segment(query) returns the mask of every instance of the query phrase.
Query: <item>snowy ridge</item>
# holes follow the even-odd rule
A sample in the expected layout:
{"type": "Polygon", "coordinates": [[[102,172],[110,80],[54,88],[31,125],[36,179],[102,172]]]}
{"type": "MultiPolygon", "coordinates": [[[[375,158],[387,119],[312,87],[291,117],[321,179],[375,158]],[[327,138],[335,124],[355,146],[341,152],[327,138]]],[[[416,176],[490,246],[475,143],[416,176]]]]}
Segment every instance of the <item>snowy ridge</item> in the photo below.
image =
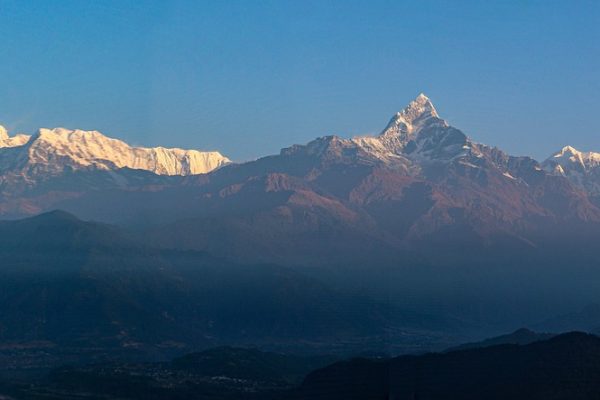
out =
{"type": "Polygon", "coordinates": [[[7,169],[20,170],[35,166],[37,170],[50,173],[59,173],[68,168],[75,169],[91,169],[110,170],[122,168],[145,170],[161,175],[190,175],[206,173],[231,162],[218,152],[204,152],[200,151],[158,147],[154,148],[133,147],[120,140],[109,138],[97,131],[70,130],[63,128],[48,129],[42,128],[34,136],[18,135],[10,138],[3,127],[0,131],[0,166],[4,173],[7,169]]]}
{"type": "MultiPolygon", "coordinates": [[[[326,154],[330,156],[347,157],[351,155],[363,162],[378,162],[393,168],[401,168],[412,174],[418,174],[421,167],[428,164],[435,163],[447,164],[465,158],[480,158],[485,147],[474,143],[463,133],[459,130],[450,126],[445,120],[441,119],[429,98],[421,93],[417,98],[410,102],[408,106],[393,116],[385,128],[378,136],[358,136],[351,139],[344,139],[337,136],[330,136],[319,138],[303,146],[296,145],[282,151],[285,154],[303,152],[308,155],[314,156],[326,154]]],[[[474,165],[465,161],[466,165],[474,165]]]]}
{"type": "Polygon", "coordinates": [[[588,172],[600,166],[600,153],[590,152],[581,152],[571,146],[566,146],[554,154],[544,162],[544,165],[549,167],[564,175],[574,170],[581,172],[588,172]]]}
{"type": "Polygon", "coordinates": [[[571,146],[565,146],[542,163],[543,168],[550,173],[563,176],[567,178],[573,183],[580,188],[595,196],[600,196],[600,153],[580,151],[571,146]]]}
{"type": "Polygon", "coordinates": [[[436,109],[427,96],[420,94],[417,98],[410,102],[408,106],[393,116],[383,131],[378,135],[359,136],[349,139],[332,136],[319,138],[303,146],[298,145],[283,150],[282,154],[302,153],[312,157],[319,157],[323,160],[341,159],[347,162],[378,163],[394,169],[402,169],[411,175],[421,175],[429,166],[446,171],[451,165],[465,167],[471,170],[492,169],[506,180],[519,184],[527,184],[527,178],[542,171],[551,175],[564,177],[577,187],[594,196],[600,198],[600,153],[579,151],[571,146],[566,146],[541,164],[529,157],[513,157],[498,149],[477,143],[439,117],[436,109]]]}
{"type": "MultiPolygon", "coordinates": [[[[500,150],[476,143],[459,130],[451,126],[440,116],[428,96],[420,94],[401,111],[395,114],[379,135],[360,136],[348,139],[335,136],[321,137],[305,145],[296,145],[282,150],[282,154],[307,156],[325,163],[342,161],[346,163],[382,164],[389,168],[404,170],[407,175],[423,175],[425,171],[446,170],[452,166],[471,170],[492,167],[503,179],[519,183],[533,170],[565,177],[578,187],[600,197],[600,153],[578,151],[568,145],[540,164],[531,159],[526,160],[509,156],[500,150]]],[[[132,146],[120,140],[110,138],[97,131],[72,130],[63,128],[41,129],[33,136],[21,135],[9,136],[5,128],[0,126],[0,179],[4,176],[58,175],[67,170],[82,170],[93,169],[110,171],[125,168],[148,171],[160,175],[193,175],[211,172],[231,161],[219,153],[159,147],[149,148],[132,146]]]]}
{"type": "Polygon", "coordinates": [[[0,148],[21,146],[25,144],[29,141],[30,137],[29,135],[18,134],[13,137],[10,137],[5,127],[0,126],[0,148]]]}

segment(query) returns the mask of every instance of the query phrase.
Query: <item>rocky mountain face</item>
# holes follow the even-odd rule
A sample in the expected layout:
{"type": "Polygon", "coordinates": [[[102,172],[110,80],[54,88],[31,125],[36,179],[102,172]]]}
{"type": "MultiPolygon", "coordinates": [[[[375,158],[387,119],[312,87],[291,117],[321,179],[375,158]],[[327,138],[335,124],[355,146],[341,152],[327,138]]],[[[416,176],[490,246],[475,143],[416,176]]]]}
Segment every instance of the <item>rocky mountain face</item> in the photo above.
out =
{"type": "Polygon", "coordinates": [[[214,158],[181,150],[137,149],[92,131],[42,130],[22,145],[14,145],[23,139],[2,137],[13,146],[0,149],[0,212],[6,217],[17,217],[59,208],[81,217],[143,229],[145,238],[166,247],[201,250],[239,260],[290,263],[339,263],[396,260],[409,250],[427,251],[433,244],[446,259],[453,252],[462,257],[461,245],[484,252],[492,248],[538,248],[543,241],[574,241],[578,235],[600,229],[600,211],[591,180],[595,155],[580,153],[576,156],[555,157],[541,164],[529,157],[513,157],[498,149],[479,144],[441,118],[430,100],[422,94],[394,116],[379,135],[350,138],[328,136],[284,149],[279,154],[244,163],[217,168],[228,161],[219,155],[214,158]],[[204,160],[204,167],[192,167],[192,160],[204,160]],[[214,168],[210,173],[195,175],[214,168]]]}

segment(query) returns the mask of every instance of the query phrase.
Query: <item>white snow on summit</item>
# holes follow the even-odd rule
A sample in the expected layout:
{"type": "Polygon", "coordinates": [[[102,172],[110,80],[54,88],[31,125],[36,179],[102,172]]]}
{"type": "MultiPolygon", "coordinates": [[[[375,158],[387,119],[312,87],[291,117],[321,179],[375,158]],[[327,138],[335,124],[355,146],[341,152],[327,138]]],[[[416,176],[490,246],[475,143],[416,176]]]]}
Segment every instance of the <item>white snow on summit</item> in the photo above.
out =
{"type": "Polygon", "coordinates": [[[411,101],[407,107],[394,115],[384,130],[377,136],[370,136],[356,137],[352,139],[354,143],[383,161],[396,160],[399,156],[403,159],[407,158],[420,162],[447,162],[476,151],[469,139],[460,131],[451,127],[446,121],[440,118],[434,106],[429,98],[421,93],[415,100],[411,101]]]}
{"type": "Polygon", "coordinates": [[[479,156],[481,146],[476,145],[460,131],[450,126],[445,120],[441,119],[429,98],[421,93],[417,98],[410,102],[408,106],[401,111],[395,114],[386,127],[379,135],[358,136],[351,139],[344,139],[337,136],[330,136],[319,138],[303,146],[299,144],[281,151],[285,154],[303,152],[311,156],[327,154],[331,156],[346,157],[352,157],[363,162],[379,162],[393,168],[400,168],[405,170],[409,173],[418,173],[422,165],[430,163],[447,163],[464,157],[479,156]]]}
{"type": "Polygon", "coordinates": [[[403,149],[411,140],[415,140],[422,129],[427,126],[436,123],[442,126],[448,126],[444,120],[440,119],[435,108],[429,98],[421,93],[415,100],[411,101],[407,107],[394,115],[387,126],[379,136],[379,140],[387,147],[397,152],[403,149]]]}
{"type": "Polygon", "coordinates": [[[547,171],[551,173],[567,177],[572,183],[594,195],[600,195],[600,153],[592,152],[583,152],[578,150],[571,146],[565,146],[542,163],[543,168],[547,171]]]}
{"type": "Polygon", "coordinates": [[[546,166],[551,164],[562,167],[563,171],[568,170],[575,168],[580,171],[588,171],[597,167],[600,166],[600,153],[590,152],[581,152],[571,146],[566,146],[545,161],[546,166]]]}
{"type": "Polygon", "coordinates": [[[9,137],[5,128],[0,128],[0,168],[4,171],[8,169],[21,170],[33,166],[38,170],[57,174],[66,168],[79,169],[94,169],[109,170],[124,168],[145,170],[161,175],[191,175],[209,172],[231,162],[218,152],[207,152],[159,147],[153,148],[133,147],[120,140],[109,138],[97,131],[72,130],[63,128],[48,129],[42,128],[34,136],[20,135],[9,137]]]}
{"type": "Polygon", "coordinates": [[[18,134],[13,137],[9,136],[6,128],[0,125],[0,148],[21,146],[25,144],[29,141],[30,137],[29,135],[18,134]]]}

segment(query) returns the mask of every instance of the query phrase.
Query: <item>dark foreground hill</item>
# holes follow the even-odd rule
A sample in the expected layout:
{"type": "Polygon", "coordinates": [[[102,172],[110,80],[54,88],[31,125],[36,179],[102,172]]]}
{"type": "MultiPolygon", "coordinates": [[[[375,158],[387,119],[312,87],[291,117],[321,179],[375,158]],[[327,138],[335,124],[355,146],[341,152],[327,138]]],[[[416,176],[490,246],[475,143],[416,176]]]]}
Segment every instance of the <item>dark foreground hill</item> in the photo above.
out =
{"type": "Polygon", "coordinates": [[[310,374],[293,398],[298,399],[362,399],[418,399],[422,400],[445,399],[545,399],[600,399],[600,337],[581,333],[568,333],[548,340],[525,345],[502,345],[478,349],[377,360],[358,359],[334,364],[310,374]]]}
{"type": "Polygon", "coordinates": [[[582,333],[569,333],[547,340],[525,345],[505,344],[482,348],[416,356],[405,356],[392,359],[357,359],[328,365],[334,358],[321,356],[305,357],[272,353],[251,349],[222,347],[188,355],[169,362],[153,363],[110,363],[58,368],[42,379],[0,382],[0,394],[20,399],[84,399],[131,400],[146,399],[248,400],[375,399],[509,399],[513,400],[528,399],[572,400],[600,398],[600,338],[582,333]]]}

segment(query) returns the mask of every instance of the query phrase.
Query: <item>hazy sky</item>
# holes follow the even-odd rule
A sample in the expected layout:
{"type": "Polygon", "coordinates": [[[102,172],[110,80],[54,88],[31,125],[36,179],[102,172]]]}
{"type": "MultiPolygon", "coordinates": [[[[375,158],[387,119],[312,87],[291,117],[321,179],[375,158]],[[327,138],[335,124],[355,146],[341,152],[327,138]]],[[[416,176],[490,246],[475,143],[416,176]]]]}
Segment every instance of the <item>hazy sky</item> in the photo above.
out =
{"type": "Polygon", "coordinates": [[[430,97],[443,117],[478,141],[498,146],[514,154],[531,154],[540,159],[566,144],[600,151],[600,1],[498,1],[494,6],[488,1],[253,1],[0,1],[0,122],[12,132],[33,132],[36,128],[60,126],[99,130],[134,144],[217,149],[238,161],[278,152],[280,148],[328,134],[346,136],[380,132],[392,115],[422,91],[430,97]]]}

